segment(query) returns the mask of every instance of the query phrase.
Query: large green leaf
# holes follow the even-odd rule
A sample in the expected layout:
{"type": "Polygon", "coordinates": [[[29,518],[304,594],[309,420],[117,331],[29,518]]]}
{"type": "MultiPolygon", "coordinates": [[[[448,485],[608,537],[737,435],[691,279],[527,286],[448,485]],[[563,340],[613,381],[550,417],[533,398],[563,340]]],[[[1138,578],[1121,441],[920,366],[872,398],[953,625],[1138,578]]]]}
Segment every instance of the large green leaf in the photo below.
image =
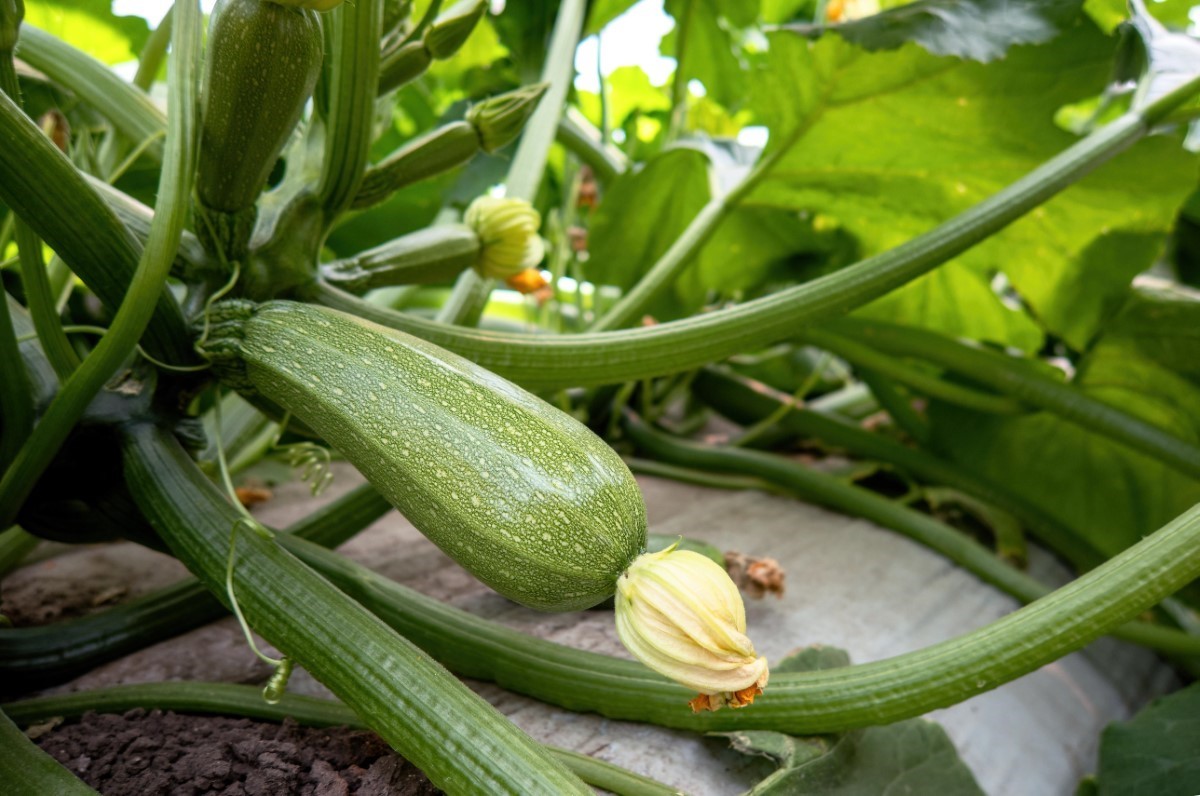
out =
{"type": "Polygon", "coordinates": [[[919,0],[871,16],[831,26],[798,25],[791,29],[806,35],[819,35],[826,30],[835,31],[844,38],[868,50],[893,49],[911,40],[935,55],[949,55],[985,62],[1003,57],[1010,47],[1019,44],[1039,44],[1053,39],[1076,21],[1082,0],[919,0]]]}
{"type": "MultiPolygon", "coordinates": [[[[964,467],[1009,488],[1077,532],[1103,554],[1113,556],[1200,501],[1200,482],[1125,446],[1044,411],[1017,416],[987,415],[936,401],[929,407],[934,446],[964,467]]],[[[1082,391],[1191,442],[1200,442],[1200,388],[1141,354],[1126,340],[1104,340],[1084,359],[1075,381],[1082,391]]]]}
{"type": "MultiPolygon", "coordinates": [[[[633,112],[647,113],[657,111],[666,111],[670,109],[670,101],[663,87],[654,86],[645,72],[638,66],[625,66],[615,69],[606,79],[609,122],[612,127],[620,127],[633,112]]],[[[599,95],[588,92],[578,92],[579,108],[598,127],[601,121],[601,107],[599,95]]]]}
{"type": "Polygon", "coordinates": [[[814,219],[792,211],[754,207],[735,209],[721,224],[701,252],[695,264],[684,272],[675,283],[674,290],[685,306],[698,306],[705,301],[710,291],[727,298],[739,292],[757,293],[769,281],[795,281],[848,263],[853,250],[852,242],[837,228],[827,228],[821,219],[814,219]]]}
{"type": "Polygon", "coordinates": [[[1163,281],[1143,279],[1138,282],[1128,299],[1106,333],[1106,338],[1124,341],[1138,349],[1138,353],[1200,384],[1200,291],[1163,281]]]}
{"type": "Polygon", "coordinates": [[[137,16],[117,16],[112,13],[110,0],[25,0],[25,21],[83,50],[104,63],[111,64],[126,62],[136,59],[149,34],[147,21],[137,16]]]}
{"type": "MultiPolygon", "coordinates": [[[[1130,17],[1128,0],[1085,0],[1084,8],[1087,12],[1105,32],[1111,33],[1123,22],[1130,17]]],[[[1151,0],[1145,4],[1149,11],[1161,22],[1175,28],[1183,29],[1189,27],[1191,10],[1195,3],[1191,0],[1151,0]]]]}
{"type": "Polygon", "coordinates": [[[746,75],[735,52],[734,39],[725,20],[728,3],[717,0],[667,0],[666,9],[676,20],[676,28],[663,38],[660,47],[662,54],[682,60],[677,66],[688,80],[699,80],[704,86],[708,96],[727,108],[738,108],[745,100],[746,75]],[[685,1],[691,5],[682,57],[678,50],[685,1]]]}
{"type": "MultiPolygon", "coordinates": [[[[934,794],[941,796],[983,796],[981,789],[940,726],[919,718],[890,725],[830,736],[799,738],[772,731],[748,731],[713,734],[728,738],[733,748],[747,755],[767,757],[780,767],[748,792],[753,796],[876,796],[887,793],[934,794]]],[[[790,656],[772,667],[775,673],[820,670],[850,665],[847,653],[832,647],[811,647],[790,656]]]]}
{"type": "MultiPolygon", "coordinates": [[[[786,32],[771,35],[769,67],[755,78],[755,109],[772,130],[770,147],[789,146],[775,172],[749,197],[750,204],[828,213],[859,239],[866,255],[883,251],[925,231],[1007,185],[1076,140],[1054,124],[1054,113],[1063,105],[1101,92],[1108,79],[1115,43],[1083,21],[1047,45],[1014,47],[1003,61],[983,64],[933,56],[912,43],[893,51],[870,53],[833,35],[813,42],[786,32]]],[[[1196,160],[1169,137],[1156,137],[1143,142],[1003,232],[942,267],[945,274],[911,283],[870,311],[952,333],[1014,345],[1028,345],[1029,326],[1015,321],[1000,298],[978,289],[980,280],[1002,271],[1044,327],[1082,349],[1121,299],[1132,275],[1148,266],[1196,177],[1196,160]],[[947,285],[968,286],[964,271],[976,275],[969,303],[947,285]],[[1115,241],[1123,256],[1109,256],[1104,247],[1115,241]]]]}
{"type": "Polygon", "coordinates": [[[1101,737],[1096,793],[1100,796],[1125,796],[1129,794],[1179,794],[1189,796],[1200,793],[1200,682],[1156,701],[1128,722],[1108,725],[1101,737]]]}
{"type": "Polygon", "coordinates": [[[684,230],[711,196],[708,158],[697,150],[685,147],[668,150],[653,158],[641,170],[626,172],[610,184],[594,217],[590,230],[590,255],[586,267],[587,278],[592,281],[628,289],[650,268],[684,230]]]}

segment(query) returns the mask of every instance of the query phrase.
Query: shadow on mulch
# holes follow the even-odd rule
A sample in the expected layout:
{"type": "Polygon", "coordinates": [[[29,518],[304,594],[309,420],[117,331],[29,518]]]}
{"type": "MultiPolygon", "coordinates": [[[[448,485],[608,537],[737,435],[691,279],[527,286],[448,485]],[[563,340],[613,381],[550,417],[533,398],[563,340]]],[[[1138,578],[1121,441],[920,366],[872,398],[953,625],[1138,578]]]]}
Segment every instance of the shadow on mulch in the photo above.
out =
{"type": "Polygon", "coordinates": [[[281,725],[237,718],[185,715],[137,709],[121,715],[87,713],[81,720],[62,724],[37,737],[36,743],[104,796],[350,796],[424,796],[442,793],[415,767],[397,755],[373,733],[345,728],[314,729],[300,726],[289,720],[281,725]]]}

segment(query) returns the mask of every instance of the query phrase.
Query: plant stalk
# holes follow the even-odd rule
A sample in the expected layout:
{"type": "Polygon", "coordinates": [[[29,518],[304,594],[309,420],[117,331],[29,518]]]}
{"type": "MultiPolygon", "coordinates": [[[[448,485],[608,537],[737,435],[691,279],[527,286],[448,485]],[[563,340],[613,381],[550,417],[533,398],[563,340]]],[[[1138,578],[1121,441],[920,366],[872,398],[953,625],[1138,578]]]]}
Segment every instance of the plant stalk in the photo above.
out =
{"type": "Polygon", "coordinates": [[[1039,372],[1027,363],[999,352],[969,346],[931,331],[847,317],[827,327],[885,355],[917,357],[954,371],[989,386],[1030,406],[1049,411],[1077,424],[1148,455],[1194,478],[1200,478],[1200,447],[1179,438],[1114,406],[1090,396],[1078,388],[1055,380],[1039,372]]]}
{"type": "MultiPolygon", "coordinates": [[[[249,532],[237,535],[235,578],[240,608],[252,627],[331,689],[402,755],[422,769],[438,787],[457,793],[499,794],[588,793],[582,783],[550,758],[535,743],[406,640],[393,632],[289,553],[280,544],[291,537],[282,533],[271,539],[249,532]]],[[[225,603],[229,598],[224,584],[233,530],[244,519],[217,488],[202,474],[171,435],[148,425],[126,428],[126,477],[137,502],[174,553],[225,603]]]]}
{"type": "Polygon", "coordinates": [[[56,395],[37,426],[23,444],[0,483],[0,528],[11,524],[24,501],[92,399],[136,347],[151,318],[158,297],[163,293],[169,269],[179,242],[185,219],[195,161],[197,79],[200,45],[200,15],[198,6],[190,1],[178,5],[180,20],[173,38],[174,57],[171,64],[170,97],[175,110],[170,117],[164,164],[159,185],[160,207],[132,283],[106,334],[56,395]]]}
{"type": "Polygon", "coordinates": [[[423,338],[462,355],[525,386],[540,389],[607,384],[678,372],[789,337],[802,327],[842,315],[918,277],[1007,226],[1148,134],[1160,118],[1200,90],[1200,77],[1183,84],[1141,113],[1128,113],[1080,141],[1004,189],[931,230],[894,249],[799,286],[715,312],[641,329],[551,337],[474,330],[418,318],[364,302],[328,286],[313,286],[309,298],[423,338]]]}
{"type": "MultiPolygon", "coordinates": [[[[559,8],[541,78],[549,86],[522,133],[505,181],[506,196],[534,202],[544,171],[546,162],[575,73],[574,58],[586,14],[586,0],[563,0],[559,8]]],[[[487,304],[495,282],[468,270],[460,276],[449,299],[437,315],[437,322],[451,325],[476,326],[487,304]]]]}

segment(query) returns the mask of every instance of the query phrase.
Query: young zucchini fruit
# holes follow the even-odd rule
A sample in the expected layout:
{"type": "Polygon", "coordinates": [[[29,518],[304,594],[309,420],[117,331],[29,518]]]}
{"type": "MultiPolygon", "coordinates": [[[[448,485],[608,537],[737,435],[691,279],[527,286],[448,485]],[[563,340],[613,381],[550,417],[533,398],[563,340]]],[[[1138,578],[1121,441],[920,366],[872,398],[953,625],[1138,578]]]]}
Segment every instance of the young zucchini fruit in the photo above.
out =
{"type": "Polygon", "coordinates": [[[310,8],[287,6],[268,0],[219,0],[211,18],[202,91],[203,117],[196,181],[199,217],[197,224],[201,238],[234,258],[240,258],[254,223],[255,203],[315,87],[323,59],[323,38],[319,14],[310,8]]]}
{"type": "Polygon", "coordinates": [[[261,397],[291,412],[348,458],[387,499],[433,542],[490,587],[515,601],[540,610],[565,611],[591,607],[614,594],[618,578],[646,548],[646,513],[640,491],[624,462],[582,424],[533,395],[470,362],[422,340],[325,308],[282,300],[257,304],[238,300],[214,306],[206,349],[221,380],[250,397],[261,397]]]}

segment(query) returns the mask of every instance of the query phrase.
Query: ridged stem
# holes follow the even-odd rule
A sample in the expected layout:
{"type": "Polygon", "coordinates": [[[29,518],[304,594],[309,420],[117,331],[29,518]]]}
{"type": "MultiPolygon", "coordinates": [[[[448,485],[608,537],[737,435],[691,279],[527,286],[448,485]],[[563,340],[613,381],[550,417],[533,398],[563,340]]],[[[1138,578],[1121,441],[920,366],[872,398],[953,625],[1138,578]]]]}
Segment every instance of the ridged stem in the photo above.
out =
{"type": "Polygon", "coordinates": [[[879,353],[870,347],[824,329],[806,329],[797,336],[796,341],[823,349],[852,363],[869,369],[908,386],[924,395],[977,411],[995,414],[1013,414],[1021,412],[1023,408],[1020,402],[1004,395],[991,394],[943,380],[934,374],[919,370],[895,358],[879,353]]]}
{"type": "MultiPolygon", "coordinates": [[[[64,681],[108,661],[216,620],[228,614],[226,607],[195,578],[186,579],[101,612],[51,625],[23,628],[0,629],[0,681],[6,689],[39,687],[64,681]]],[[[312,513],[282,532],[306,539],[323,547],[336,547],[392,508],[370,485],[363,485],[312,513]]],[[[24,537],[36,540],[18,529],[24,537]]]]}
{"type": "Polygon", "coordinates": [[[149,91],[155,80],[166,55],[171,36],[173,15],[173,8],[169,8],[158,25],[151,33],[143,47],[139,57],[137,70],[132,81],[133,85],[143,91],[149,91]]]}
{"type": "MultiPolygon", "coordinates": [[[[401,754],[423,770],[437,786],[454,793],[503,794],[545,794],[588,793],[587,788],[496,711],[403,638],[396,634],[282,548],[286,540],[298,541],[283,533],[270,540],[248,531],[237,535],[235,580],[240,608],[252,627],[328,687],[401,754]]],[[[140,507],[179,559],[225,602],[225,577],[233,528],[242,518],[225,497],[198,469],[172,436],[151,426],[126,428],[126,478],[140,507]]]]}
{"type": "Polygon", "coordinates": [[[595,712],[605,716],[695,730],[769,729],[795,734],[823,733],[893,722],[953,704],[1017,678],[1078,649],[1145,610],[1200,574],[1200,510],[1199,506],[1089,574],[998,621],[954,639],[893,658],[834,671],[774,675],[765,695],[748,708],[693,715],[685,703],[693,695],[635,662],[592,653],[524,635],[429,598],[302,540],[281,537],[282,544],[364,606],[461,676],[491,681],[511,690],[573,710],[595,712]]]}
{"type": "MultiPolygon", "coordinates": [[[[587,0],[563,0],[559,7],[541,79],[548,87],[522,134],[505,180],[506,196],[534,203],[567,96],[574,79],[574,57],[585,18],[587,0]]],[[[450,297],[437,316],[437,323],[471,326],[476,325],[489,299],[495,281],[482,278],[474,272],[464,272],[457,281],[450,297]]]]}
{"type": "Polygon", "coordinates": [[[0,482],[0,528],[11,524],[18,510],[94,396],[135,349],[153,314],[156,300],[163,292],[185,222],[195,164],[197,94],[201,20],[198,4],[188,1],[175,6],[179,18],[174,32],[169,89],[172,111],[168,125],[164,160],[159,185],[159,209],[130,287],[105,335],[55,397],[0,482]]]}
{"type": "Polygon", "coordinates": [[[425,228],[394,239],[374,248],[346,258],[320,265],[321,278],[349,292],[360,295],[375,288],[399,285],[441,282],[474,266],[479,261],[480,237],[469,227],[458,225],[446,225],[425,228]]]}
{"type": "Polygon", "coordinates": [[[144,91],[120,78],[115,72],[86,53],[31,25],[24,25],[21,32],[20,57],[56,83],[68,89],[111,121],[116,129],[134,143],[150,140],[154,142],[147,147],[146,155],[159,162],[164,158],[164,143],[157,138],[168,125],[164,115],[144,91]]]}
{"type": "Polygon", "coordinates": [[[1114,406],[1088,395],[1078,388],[1046,376],[1026,362],[999,352],[971,346],[930,331],[884,323],[847,318],[829,325],[829,329],[887,355],[920,358],[968,377],[1031,406],[1049,411],[1090,430],[1144,453],[1192,477],[1200,478],[1200,448],[1114,406]]]}
{"type": "MultiPolygon", "coordinates": [[[[1024,603],[1031,603],[1051,593],[1050,588],[1005,562],[992,551],[968,536],[930,517],[868,490],[774,454],[729,447],[718,447],[679,440],[651,429],[636,419],[628,418],[625,427],[632,440],[647,453],[671,463],[717,472],[729,472],[753,475],[783,487],[801,498],[890,528],[944,556],[986,582],[1024,603]]],[[[1141,623],[1131,623],[1111,630],[1113,637],[1179,655],[1200,656],[1200,637],[1167,628],[1141,623]]]]}
{"type": "Polygon", "coordinates": [[[1082,569],[1090,569],[1105,560],[1104,556],[1079,536],[1078,532],[1060,523],[1002,485],[983,479],[929,453],[867,431],[836,414],[793,403],[791,397],[764,384],[738,376],[722,368],[710,367],[702,370],[693,381],[694,395],[721,414],[740,424],[754,423],[785,405],[792,409],[778,420],[778,426],[794,434],[814,437],[829,445],[846,450],[850,454],[888,464],[918,479],[955,488],[1009,513],[1024,523],[1055,552],[1082,569]]]}
{"type": "Polygon", "coordinates": [[[352,203],[368,163],[375,113],[375,102],[379,71],[379,48],[384,4],[377,0],[373,2],[345,2],[325,17],[332,29],[329,39],[333,44],[330,54],[333,60],[329,83],[329,112],[326,119],[325,144],[318,195],[329,225],[352,203]]]}
{"type": "Polygon", "coordinates": [[[329,287],[315,289],[314,299],[424,338],[460,354],[527,387],[539,389],[606,384],[677,372],[790,337],[801,327],[844,314],[924,274],[1010,224],[1145,136],[1160,117],[1200,89],[1199,78],[1188,82],[1151,106],[1152,113],[1128,113],[1088,136],[1007,187],[933,229],[895,248],[804,284],[719,311],[639,329],[552,337],[479,331],[421,319],[365,303],[329,287]]]}
{"type": "Polygon", "coordinates": [[[628,160],[620,150],[604,145],[601,140],[600,131],[596,130],[584,116],[569,106],[559,123],[556,136],[557,141],[589,167],[599,182],[606,185],[626,170],[629,166],[628,160]]]}
{"type": "MultiPolygon", "coordinates": [[[[192,713],[242,716],[253,719],[278,722],[289,718],[304,726],[319,727],[344,726],[359,729],[370,729],[354,712],[341,703],[286,693],[276,705],[264,702],[259,688],[229,683],[189,682],[161,682],[130,685],[121,685],[62,695],[29,699],[0,706],[17,724],[28,725],[57,717],[75,719],[90,711],[105,713],[118,713],[137,708],[192,713]]],[[[609,763],[568,750],[546,745],[546,750],[586,783],[622,796],[676,796],[679,792],[655,781],[609,763]]]]}

